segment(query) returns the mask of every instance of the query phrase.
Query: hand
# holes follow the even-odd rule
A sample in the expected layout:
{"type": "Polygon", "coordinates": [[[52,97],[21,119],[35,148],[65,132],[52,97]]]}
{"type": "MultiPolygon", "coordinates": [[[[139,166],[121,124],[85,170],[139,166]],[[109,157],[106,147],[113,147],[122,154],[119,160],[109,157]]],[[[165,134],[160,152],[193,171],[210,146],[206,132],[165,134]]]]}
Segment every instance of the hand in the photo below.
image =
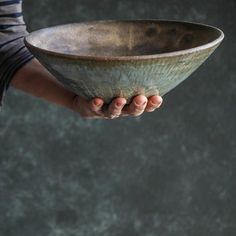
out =
{"type": "Polygon", "coordinates": [[[57,81],[55,77],[50,74],[35,58],[18,70],[13,78],[11,85],[16,88],[43,99],[49,102],[63,106],[72,110],[79,113],[82,117],[92,119],[112,119],[124,116],[137,116],[141,115],[144,111],[151,112],[160,107],[163,99],[159,96],[153,96],[147,99],[145,96],[141,95],[134,97],[130,105],[126,105],[126,99],[122,98],[115,98],[109,106],[105,105],[103,100],[99,98],[96,98],[90,101],[88,101],[81,97],[77,96],[72,92],[66,89],[57,81]]]}
{"type": "Polygon", "coordinates": [[[103,100],[99,98],[92,99],[91,101],[88,101],[82,97],[76,96],[73,101],[72,109],[80,114],[83,118],[92,119],[112,119],[116,118],[130,115],[131,116],[140,116],[144,111],[148,112],[152,112],[161,106],[162,102],[163,101],[161,97],[156,95],[151,97],[148,99],[142,95],[134,97],[130,105],[126,105],[126,99],[122,98],[115,98],[109,106],[105,105],[103,100]]]}

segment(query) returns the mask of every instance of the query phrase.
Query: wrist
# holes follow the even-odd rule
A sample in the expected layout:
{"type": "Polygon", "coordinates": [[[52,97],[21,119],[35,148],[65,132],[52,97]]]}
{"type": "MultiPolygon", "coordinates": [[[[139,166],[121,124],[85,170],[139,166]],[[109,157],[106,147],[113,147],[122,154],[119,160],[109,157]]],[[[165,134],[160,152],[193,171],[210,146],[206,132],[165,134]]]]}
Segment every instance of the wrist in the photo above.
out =
{"type": "Polygon", "coordinates": [[[12,80],[11,85],[15,88],[37,97],[41,98],[50,102],[73,110],[73,101],[75,97],[74,93],[66,89],[57,81],[55,77],[50,74],[35,58],[26,64],[16,72],[12,80]]]}

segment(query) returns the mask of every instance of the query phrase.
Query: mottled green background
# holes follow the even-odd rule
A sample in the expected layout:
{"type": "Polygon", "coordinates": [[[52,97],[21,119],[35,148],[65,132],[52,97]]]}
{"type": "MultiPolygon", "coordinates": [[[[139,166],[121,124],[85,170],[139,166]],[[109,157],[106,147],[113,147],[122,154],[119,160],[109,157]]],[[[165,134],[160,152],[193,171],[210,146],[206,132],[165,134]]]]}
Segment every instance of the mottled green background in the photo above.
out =
{"type": "Polygon", "coordinates": [[[38,1],[24,0],[25,17],[29,31],[56,24],[99,19],[136,19],[159,18],[194,21],[211,24],[219,27],[227,34],[224,43],[205,64],[186,81],[164,97],[164,103],[161,109],[154,113],[144,115],[140,118],[127,118],[111,121],[84,121],[76,114],[14,90],[10,89],[0,116],[0,236],[158,236],[236,236],[236,122],[236,70],[235,66],[236,40],[235,23],[236,2],[232,0],[200,0],[196,1],[184,0],[129,0],[44,0],[38,1]]]}

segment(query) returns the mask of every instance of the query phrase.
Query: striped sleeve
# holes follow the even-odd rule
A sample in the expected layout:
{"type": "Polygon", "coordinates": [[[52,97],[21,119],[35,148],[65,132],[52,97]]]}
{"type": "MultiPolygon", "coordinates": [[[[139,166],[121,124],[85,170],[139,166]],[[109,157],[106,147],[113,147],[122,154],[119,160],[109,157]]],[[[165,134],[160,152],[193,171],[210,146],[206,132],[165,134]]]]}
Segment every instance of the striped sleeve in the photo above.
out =
{"type": "Polygon", "coordinates": [[[11,80],[16,71],[33,58],[33,56],[27,49],[24,44],[24,38],[28,33],[23,19],[22,12],[22,0],[0,0],[0,106],[2,105],[3,97],[5,96],[6,92],[9,87],[11,80]]]}

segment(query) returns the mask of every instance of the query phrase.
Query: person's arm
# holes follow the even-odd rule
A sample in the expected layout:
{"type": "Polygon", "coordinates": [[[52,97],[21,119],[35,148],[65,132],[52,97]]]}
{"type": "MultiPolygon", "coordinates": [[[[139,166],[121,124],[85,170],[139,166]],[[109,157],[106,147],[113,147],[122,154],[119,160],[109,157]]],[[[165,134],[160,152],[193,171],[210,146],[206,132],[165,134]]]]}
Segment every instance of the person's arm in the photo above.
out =
{"type": "Polygon", "coordinates": [[[0,105],[7,90],[10,85],[16,88],[56,104],[61,105],[79,113],[86,118],[113,118],[125,115],[132,115],[136,116],[141,114],[145,111],[152,111],[158,107],[159,107],[162,101],[161,97],[157,96],[152,96],[148,102],[146,97],[141,95],[134,98],[131,104],[127,107],[125,98],[117,98],[108,106],[103,106],[104,102],[101,98],[96,98],[90,101],[88,101],[81,97],[77,96],[63,87],[33,56],[27,49],[24,44],[23,39],[28,33],[22,15],[22,0],[17,1],[5,0],[0,2],[0,105]]]}
{"type": "Polygon", "coordinates": [[[4,95],[5,95],[10,83],[13,76],[19,69],[33,58],[33,55],[29,52],[25,46],[23,41],[24,37],[28,34],[23,18],[22,13],[22,0],[0,0],[0,107],[2,104],[4,95]]]}
{"type": "Polygon", "coordinates": [[[16,72],[12,80],[11,85],[16,88],[26,92],[37,97],[42,98],[50,102],[70,109],[79,113],[82,117],[87,118],[115,118],[120,116],[129,115],[137,116],[142,114],[144,111],[151,112],[160,107],[163,99],[159,96],[153,96],[148,99],[142,95],[135,97],[130,105],[126,105],[126,100],[123,98],[118,98],[114,99],[110,105],[104,109],[104,103],[102,99],[98,98],[88,101],[81,97],[77,96],[73,93],[64,88],[36,59],[33,59],[16,72]]]}

